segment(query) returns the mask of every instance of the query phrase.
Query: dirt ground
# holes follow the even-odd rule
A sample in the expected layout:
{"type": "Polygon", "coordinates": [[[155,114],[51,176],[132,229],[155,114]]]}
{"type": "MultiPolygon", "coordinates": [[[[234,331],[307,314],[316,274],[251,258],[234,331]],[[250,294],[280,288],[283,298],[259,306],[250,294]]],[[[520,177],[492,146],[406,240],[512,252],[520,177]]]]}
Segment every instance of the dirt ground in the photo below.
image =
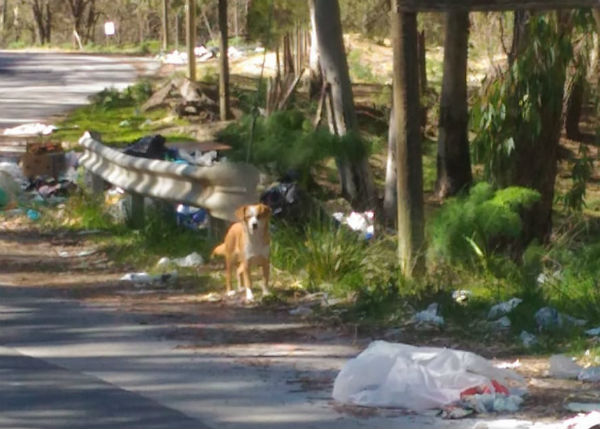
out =
{"type": "MultiPolygon", "coordinates": [[[[185,283],[161,288],[138,287],[131,283],[118,280],[127,270],[109,261],[103,253],[94,249],[94,244],[86,234],[41,232],[30,220],[19,218],[3,219],[0,231],[0,285],[54,289],[58,295],[113,307],[118,311],[139,315],[141,323],[161,324],[166,327],[167,337],[179,342],[182,348],[209,348],[216,352],[232,356],[242,355],[239,351],[250,347],[257,350],[253,358],[240,357],[245,365],[256,365],[268,370],[272,357],[284,354],[300,355],[314,344],[340,345],[341,356],[327,356],[349,358],[348,350],[361,351],[372,339],[383,339],[420,345],[446,346],[471,350],[486,357],[508,362],[519,360],[522,365],[515,370],[527,378],[529,392],[519,413],[504,417],[536,420],[561,417],[573,414],[564,407],[569,402],[600,402],[600,384],[547,378],[548,358],[517,355],[503,344],[491,347],[462,339],[450,331],[445,333],[424,333],[409,329],[391,332],[363,332],[355,326],[346,326],[289,315],[290,307],[285,305],[272,306],[248,305],[237,299],[223,297],[219,292],[197,293],[198,288],[185,283]],[[87,256],[77,256],[82,251],[87,256]]],[[[315,391],[322,395],[330,395],[333,382],[333,377],[315,377],[309,371],[288,383],[306,391],[315,391]]],[[[335,406],[338,412],[367,417],[377,414],[386,415],[394,411],[335,406]]],[[[205,269],[220,269],[216,265],[205,269]]]]}

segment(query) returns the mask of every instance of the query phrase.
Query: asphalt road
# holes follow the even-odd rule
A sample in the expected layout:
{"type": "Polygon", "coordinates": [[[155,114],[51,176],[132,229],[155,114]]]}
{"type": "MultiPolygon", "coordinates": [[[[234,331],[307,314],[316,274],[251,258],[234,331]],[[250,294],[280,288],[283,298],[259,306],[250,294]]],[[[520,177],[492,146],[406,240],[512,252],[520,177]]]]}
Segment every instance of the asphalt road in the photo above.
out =
{"type": "Polygon", "coordinates": [[[139,74],[151,73],[159,67],[158,63],[151,59],[113,56],[107,57],[103,56],[70,54],[46,52],[20,52],[0,51],[0,128],[7,128],[30,122],[44,121],[51,117],[88,102],[88,96],[108,87],[123,88],[134,82],[139,74]]]}

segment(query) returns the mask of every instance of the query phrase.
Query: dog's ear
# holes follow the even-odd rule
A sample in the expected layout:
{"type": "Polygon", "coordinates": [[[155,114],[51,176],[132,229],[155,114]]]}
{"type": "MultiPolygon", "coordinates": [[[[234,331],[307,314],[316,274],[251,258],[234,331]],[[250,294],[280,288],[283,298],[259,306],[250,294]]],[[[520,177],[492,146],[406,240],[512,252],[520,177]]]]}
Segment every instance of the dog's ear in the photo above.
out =
{"type": "Polygon", "coordinates": [[[240,206],[235,212],[235,217],[241,221],[242,221],[245,219],[245,215],[246,205],[242,205],[244,206],[240,206]]]}
{"type": "Polygon", "coordinates": [[[271,212],[271,208],[269,206],[262,203],[260,203],[259,206],[259,212],[261,215],[270,216],[272,211],[271,212]]]}

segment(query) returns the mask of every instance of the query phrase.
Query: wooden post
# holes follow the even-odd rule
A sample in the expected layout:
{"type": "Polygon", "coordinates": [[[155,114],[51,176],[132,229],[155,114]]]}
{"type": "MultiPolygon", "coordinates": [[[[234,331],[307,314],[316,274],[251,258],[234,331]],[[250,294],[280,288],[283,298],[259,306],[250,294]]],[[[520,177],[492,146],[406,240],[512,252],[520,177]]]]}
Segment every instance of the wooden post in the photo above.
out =
{"type": "Polygon", "coordinates": [[[196,30],[195,25],[195,13],[196,11],[195,0],[187,0],[186,7],[187,15],[186,30],[187,38],[186,42],[187,46],[188,66],[188,76],[191,81],[196,81],[196,62],[194,50],[196,42],[195,39],[196,30]]]}
{"type": "Polygon", "coordinates": [[[168,49],[169,36],[168,13],[168,0],[162,0],[162,28],[163,34],[162,47],[163,51],[167,51],[168,49]]]}
{"type": "Polygon", "coordinates": [[[423,197],[422,160],[419,120],[419,99],[417,45],[417,30],[416,13],[401,12],[398,6],[398,0],[394,0],[391,17],[393,42],[393,108],[397,128],[396,145],[398,244],[398,252],[401,271],[407,277],[421,274],[424,270],[424,220],[423,197]]]}
{"type": "Polygon", "coordinates": [[[130,212],[128,218],[128,223],[132,228],[137,229],[141,229],[144,224],[144,196],[136,193],[131,193],[131,203],[130,212]]]}
{"type": "Polygon", "coordinates": [[[228,40],[227,17],[227,0],[218,0],[218,9],[220,33],[220,37],[219,70],[220,74],[219,83],[219,93],[220,119],[224,121],[230,118],[229,91],[229,79],[228,56],[228,40]]]}
{"type": "Polygon", "coordinates": [[[99,176],[86,170],[85,181],[87,185],[90,189],[93,195],[101,194],[104,190],[104,180],[99,176]]]}

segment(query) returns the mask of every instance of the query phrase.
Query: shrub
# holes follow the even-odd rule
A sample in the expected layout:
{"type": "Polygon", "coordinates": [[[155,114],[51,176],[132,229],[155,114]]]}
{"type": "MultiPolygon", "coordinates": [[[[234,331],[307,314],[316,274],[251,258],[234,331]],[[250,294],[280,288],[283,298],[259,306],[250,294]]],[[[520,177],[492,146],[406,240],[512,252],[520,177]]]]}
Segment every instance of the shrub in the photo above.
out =
{"type": "Polygon", "coordinates": [[[313,130],[311,123],[298,111],[290,110],[277,112],[268,117],[257,117],[252,131],[252,116],[246,116],[240,121],[229,126],[219,134],[219,138],[233,147],[230,156],[237,160],[248,160],[272,173],[280,176],[291,170],[295,170],[299,173],[301,182],[305,184],[309,182],[311,169],[321,161],[332,156],[350,159],[360,159],[368,154],[367,144],[358,134],[350,133],[341,137],[335,136],[324,129],[313,130]]]}
{"type": "Polygon", "coordinates": [[[518,237],[522,230],[522,226],[519,211],[532,205],[541,198],[539,193],[530,189],[518,187],[511,187],[495,191],[488,183],[479,183],[472,188],[467,196],[451,199],[442,207],[430,226],[431,248],[435,255],[449,262],[464,262],[470,265],[478,259],[488,260],[495,253],[500,253],[509,249],[512,241],[518,237]]]}

